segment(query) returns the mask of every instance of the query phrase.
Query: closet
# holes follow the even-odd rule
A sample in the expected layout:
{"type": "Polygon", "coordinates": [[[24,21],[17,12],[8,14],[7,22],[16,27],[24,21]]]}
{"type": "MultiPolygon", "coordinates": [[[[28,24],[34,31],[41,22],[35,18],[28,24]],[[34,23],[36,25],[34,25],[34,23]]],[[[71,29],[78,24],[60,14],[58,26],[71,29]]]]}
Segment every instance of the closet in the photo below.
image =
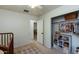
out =
{"type": "MultiPolygon", "coordinates": [[[[64,53],[68,54],[73,53],[73,50],[77,48],[72,49],[74,48],[73,47],[72,43],[73,45],[72,36],[78,34],[79,34],[79,25],[78,12],[71,12],[73,13],[69,13],[61,16],[56,17],[51,19],[51,44],[53,48],[61,49],[63,52],[64,53]]],[[[76,40],[76,39],[75,38],[75,40],[76,40]]]]}

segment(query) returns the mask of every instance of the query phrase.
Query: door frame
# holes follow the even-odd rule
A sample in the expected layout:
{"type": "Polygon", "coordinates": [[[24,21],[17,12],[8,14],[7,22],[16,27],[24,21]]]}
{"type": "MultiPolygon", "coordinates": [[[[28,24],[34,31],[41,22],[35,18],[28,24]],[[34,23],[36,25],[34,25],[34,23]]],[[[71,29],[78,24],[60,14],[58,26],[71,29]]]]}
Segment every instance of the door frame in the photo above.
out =
{"type": "Polygon", "coordinates": [[[51,49],[53,46],[53,18],[51,18],[51,49]]]}
{"type": "Polygon", "coordinates": [[[43,45],[45,45],[44,36],[44,18],[43,21],[43,45]]]}

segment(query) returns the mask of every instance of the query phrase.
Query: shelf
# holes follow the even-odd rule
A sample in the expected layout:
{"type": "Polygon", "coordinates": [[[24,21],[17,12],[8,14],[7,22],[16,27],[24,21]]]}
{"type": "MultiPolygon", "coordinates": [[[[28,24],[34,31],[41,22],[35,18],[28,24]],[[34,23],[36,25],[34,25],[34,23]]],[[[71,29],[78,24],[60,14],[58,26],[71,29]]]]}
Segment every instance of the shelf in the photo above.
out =
{"type": "Polygon", "coordinates": [[[70,42],[68,41],[63,41],[68,43],[70,42]]]}

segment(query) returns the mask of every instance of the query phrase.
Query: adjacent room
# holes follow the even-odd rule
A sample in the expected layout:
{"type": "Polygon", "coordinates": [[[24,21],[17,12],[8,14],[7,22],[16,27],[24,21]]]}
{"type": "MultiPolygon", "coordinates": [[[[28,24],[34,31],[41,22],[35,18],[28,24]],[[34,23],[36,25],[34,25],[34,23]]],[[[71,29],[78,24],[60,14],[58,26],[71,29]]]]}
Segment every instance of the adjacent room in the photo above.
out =
{"type": "Polygon", "coordinates": [[[79,52],[79,5],[0,5],[0,54],[78,54],[79,52]]]}

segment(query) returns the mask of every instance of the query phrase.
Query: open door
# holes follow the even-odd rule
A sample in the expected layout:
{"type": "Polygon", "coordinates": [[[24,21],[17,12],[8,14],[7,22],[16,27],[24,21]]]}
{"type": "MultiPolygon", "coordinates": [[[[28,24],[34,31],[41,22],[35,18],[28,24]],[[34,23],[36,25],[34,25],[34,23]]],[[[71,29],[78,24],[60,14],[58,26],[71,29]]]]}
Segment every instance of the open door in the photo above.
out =
{"type": "Polygon", "coordinates": [[[44,30],[43,26],[44,24],[43,20],[38,20],[37,23],[37,41],[42,44],[44,45],[44,30]]]}

